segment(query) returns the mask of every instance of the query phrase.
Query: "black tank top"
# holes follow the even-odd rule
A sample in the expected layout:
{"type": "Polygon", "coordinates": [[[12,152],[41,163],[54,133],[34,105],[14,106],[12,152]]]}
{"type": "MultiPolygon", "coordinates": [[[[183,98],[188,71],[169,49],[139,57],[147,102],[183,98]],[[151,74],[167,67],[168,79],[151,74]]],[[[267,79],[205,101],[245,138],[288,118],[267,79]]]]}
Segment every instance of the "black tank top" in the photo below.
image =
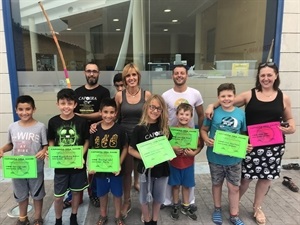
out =
{"type": "Polygon", "coordinates": [[[283,94],[281,90],[279,90],[278,89],[276,98],[272,101],[268,102],[265,102],[258,100],[256,94],[255,89],[254,87],[251,91],[252,95],[250,100],[248,104],[246,105],[245,109],[246,121],[247,125],[251,125],[270,122],[281,121],[283,117],[284,106],[283,101],[283,94]]]}

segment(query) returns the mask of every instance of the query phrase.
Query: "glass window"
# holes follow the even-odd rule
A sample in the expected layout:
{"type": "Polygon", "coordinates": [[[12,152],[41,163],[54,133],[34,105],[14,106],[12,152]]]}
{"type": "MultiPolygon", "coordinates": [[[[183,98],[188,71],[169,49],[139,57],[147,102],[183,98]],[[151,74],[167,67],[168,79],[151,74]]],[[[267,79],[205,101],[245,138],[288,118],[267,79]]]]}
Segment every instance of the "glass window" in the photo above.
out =
{"type": "MultiPolygon", "coordinates": [[[[70,77],[72,88],[85,84],[83,72],[85,63],[93,60],[101,67],[100,83],[113,91],[112,79],[114,74],[122,70],[123,66],[129,62],[135,62],[142,72],[142,87],[154,93],[160,94],[173,86],[171,71],[173,64],[186,64],[189,68],[189,85],[200,90],[207,104],[216,98],[216,88],[225,78],[236,84],[238,92],[248,89],[254,85],[254,77],[258,63],[273,57],[269,54],[272,41],[275,36],[276,11],[277,1],[269,0],[184,0],[180,1],[168,0],[145,0],[141,1],[117,0],[74,0],[64,1],[46,0],[42,3],[54,30],[70,77]]],[[[55,91],[66,85],[63,64],[46,19],[38,3],[33,1],[12,0],[13,29],[20,93],[37,94],[37,98],[42,100],[55,101],[55,91]]]]}

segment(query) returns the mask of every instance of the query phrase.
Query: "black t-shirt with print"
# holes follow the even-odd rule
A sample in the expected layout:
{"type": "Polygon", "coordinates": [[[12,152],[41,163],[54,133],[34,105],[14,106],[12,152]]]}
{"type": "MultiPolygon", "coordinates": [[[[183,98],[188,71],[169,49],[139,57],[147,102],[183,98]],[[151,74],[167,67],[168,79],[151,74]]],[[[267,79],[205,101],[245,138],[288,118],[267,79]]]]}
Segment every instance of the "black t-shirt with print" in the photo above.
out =
{"type": "MultiPolygon", "coordinates": [[[[130,139],[130,146],[137,150],[138,150],[136,146],[138,144],[157,137],[162,136],[163,136],[163,134],[160,130],[160,129],[157,122],[153,124],[148,125],[150,126],[145,126],[137,125],[134,129],[132,135],[130,139]]],[[[159,164],[151,168],[151,177],[159,178],[162,177],[169,176],[170,172],[169,167],[169,162],[167,161],[159,164]]],[[[148,171],[145,172],[145,168],[144,164],[142,160],[138,160],[138,164],[137,171],[140,173],[144,173],[144,171],[146,175],[148,175],[148,171]]],[[[171,131],[170,133],[169,140],[172,138],[171,131]]]]}

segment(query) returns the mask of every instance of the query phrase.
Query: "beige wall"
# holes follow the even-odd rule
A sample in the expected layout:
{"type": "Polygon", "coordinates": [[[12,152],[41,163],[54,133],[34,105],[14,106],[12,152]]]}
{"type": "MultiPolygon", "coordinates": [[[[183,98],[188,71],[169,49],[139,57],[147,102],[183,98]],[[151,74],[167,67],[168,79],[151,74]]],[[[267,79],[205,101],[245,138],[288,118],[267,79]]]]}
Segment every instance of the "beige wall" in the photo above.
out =
{"type": "MultiPolygon", "coordinates": [[[[291,97],[293,114],[295,118],[297,126],[297,130],[295,134],[287,136],[287,150],[284,158],[300,158],[300,150],[299,148],[300,138],[299,132],[300,98],[300,30],[299,19],[300,21],[300,5],[299,0],[285,0],[281,49],[280,70],[280,76],[282,81],[281,88],[283,91],[291,97]]],[[[7,65],[6,49],[5,44],[2,11],[2,0],[0,0],[0,100],[1,104],[0,109],[0,145],[3,145],[7,139],[7,127],[13,121],[11,100],[9,79],[7,65]]],[[[224,82],[224,79],[206,79],[192,80],[189,81],[190,86],[195,87],[200,90],[205,98],[205,105],[212,100],[215,95],[216,86],[218,82],[224,82]]],[[[159,79],[159,83],[153,87],[153,92],[162,93],[162,91],[172,87],[172,83],[169,79],[166,84],[159,79]]],[[[245,83],[238,85],[238,91],[248,89],[253,86],[253,80],[249,78],[248,84],[245,83]]],[[[204,153],[200,153],[201,160],[205,158],[204,153]]],[[[235,83],[238,84],[240,80],[234,80],[235,83]]]]}

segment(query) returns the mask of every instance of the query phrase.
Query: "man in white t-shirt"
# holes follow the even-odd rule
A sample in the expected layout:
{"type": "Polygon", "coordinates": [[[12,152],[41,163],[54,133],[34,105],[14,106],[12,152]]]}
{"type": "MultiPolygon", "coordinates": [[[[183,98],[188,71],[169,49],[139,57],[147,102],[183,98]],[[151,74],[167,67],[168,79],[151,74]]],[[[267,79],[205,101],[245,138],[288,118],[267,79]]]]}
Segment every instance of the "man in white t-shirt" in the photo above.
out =
{"type": "MultiPolygon", "coordinates": [[[[187,86],[186,81],[187,81],[188,73],[187,68],[183,65],[176,65],[173,69],[172,78],[174,83],[174,87],[163,93],[162,95],[167,105],[169,117],[169,126],[177,126],[176,110],[179,104],[185,102],[183,103],[188,103],[193,106],[194,111],[193,113],[194,117],[191,121],[189,125],[191,127],[195,127],[195,116],[196,116],[199,133],[200,135],[200,129],[202,125],[204,119],[203,104],[203,100],[201,95],[199,91],[193,88],[187,86]]],[[[164,203],[161,208],[172,205],[172,193],[171,186],[168,185],[166,193],[166,198],[164,203]]],[[[197,210],[197,206],[195,205],[195,201],[194,188],[191,188],[190,195],[190,204],[192,205],[192,209],[195,211],[197,210]]],[[[203,148],[203,142],[200,138],[201,143],[200,144],[203,148]]]]}

